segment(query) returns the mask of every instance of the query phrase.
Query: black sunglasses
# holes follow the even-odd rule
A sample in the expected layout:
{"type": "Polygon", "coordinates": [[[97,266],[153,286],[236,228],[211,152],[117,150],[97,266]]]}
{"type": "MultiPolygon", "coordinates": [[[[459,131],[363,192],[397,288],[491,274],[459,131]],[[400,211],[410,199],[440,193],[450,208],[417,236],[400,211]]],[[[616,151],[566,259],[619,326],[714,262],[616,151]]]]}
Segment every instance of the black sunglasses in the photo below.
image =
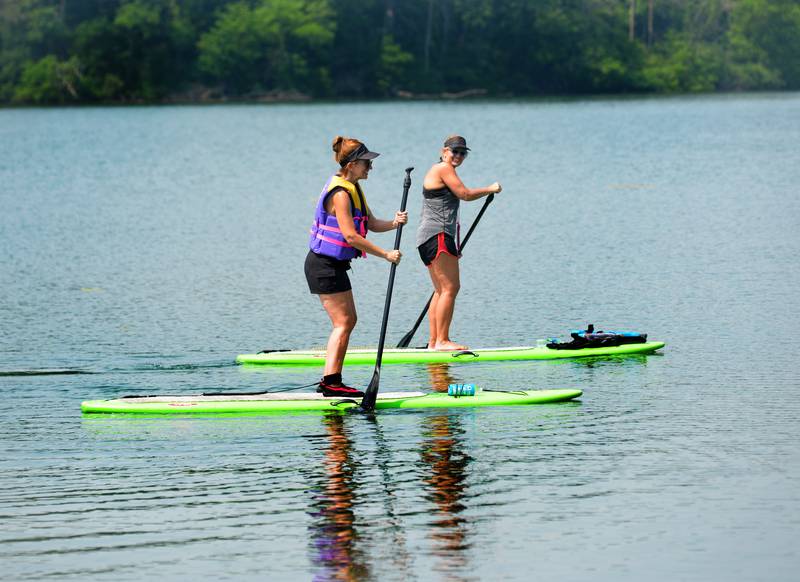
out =
{"type": "Polygon", "coordinates": [[[467,157],[468,153],[468,151],[463,149],[451,149],[452,154],[455,155],[460,155],[464,157],[467,157]]]}

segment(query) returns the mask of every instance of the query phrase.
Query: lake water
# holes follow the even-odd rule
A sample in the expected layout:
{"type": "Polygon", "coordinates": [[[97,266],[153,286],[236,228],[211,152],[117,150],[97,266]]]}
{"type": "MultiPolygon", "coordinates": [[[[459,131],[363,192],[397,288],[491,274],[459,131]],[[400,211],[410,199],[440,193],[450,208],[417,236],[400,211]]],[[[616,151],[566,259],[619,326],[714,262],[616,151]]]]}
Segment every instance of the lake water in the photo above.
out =
{"type": "MultiPolygon", "coordinates": [[[[42,109],[0,110],[0,555],[5,577],[16,580],[272,579],[433,580],[794,580],[800,563],[800,410],[796,358],[800,241],[800,94],[760,94],[693,98],[42,109]],[[468,185],[504,184],[465,251],[452,337],[471,346],[524,345],[586,325],[637,330],[668,343],[659,356],[574,361],[382,367],[381,390],[419,390],[453,380],[497,389],[582,388],[581,402],[532,407],[386,412],[328,417],[315,414],[205,418],[81,417],[80,400],[138,394],[243,391],[308,384],[319,378],[319,369],[248,369],[233,364],[237,353],[323,345],[330,328],[318,300],[307,292],[302,267],[315,200],[334,166],[329,144],[336,134],[357,136],[381,153],[364,188],[376,215],[388,217],[400,204],[404,167],[416,166],[409,206],[412,228],[418,221],[421,180],[445,135],[465,134],[473,151],[459,172],[468,185]]],[[[431,291],[409,227],[404,234],[387,337],[395,343],[410,327],[431,291]]],[[[377,344],[389,263],[370,257],[351,271],[360,316],[351,345],[377,344]]],[[[365,387],[373,373],[370,366],[345,369],[347,382],[365,387]]],[[[468,227],[482,204],[464,204],[461,221],[468,227]]],[[[393,235],[373,239],[390,248],[393,235]]]]}

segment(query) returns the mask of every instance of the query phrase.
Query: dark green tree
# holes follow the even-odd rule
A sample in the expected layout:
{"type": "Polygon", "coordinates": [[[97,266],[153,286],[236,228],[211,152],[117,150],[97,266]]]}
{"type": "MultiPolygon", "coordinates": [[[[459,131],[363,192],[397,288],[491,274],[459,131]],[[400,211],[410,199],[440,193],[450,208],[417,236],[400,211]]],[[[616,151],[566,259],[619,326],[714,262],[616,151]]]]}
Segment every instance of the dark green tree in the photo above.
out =
{"type": "Polygon", "coordinates": [[[731,26],[728,35],[731,63],[728,80],[730,88],[747,89],[782,87],[800,90],[800,4],[795,0],[740,0],[733,9],[731,26]]]}
{"type": "Polygon", "coordinates": [[[209,82],[222,84],[229,93],[242,94],[249,91],[290,90],[295,89],[325,95],[331,88],[329,56],[336,26],[327,0],[262,0],[253,6],[246,2],[237,2],[227,6],[209,31],[202,35],[199,41],[199,66],[209,82]]]}

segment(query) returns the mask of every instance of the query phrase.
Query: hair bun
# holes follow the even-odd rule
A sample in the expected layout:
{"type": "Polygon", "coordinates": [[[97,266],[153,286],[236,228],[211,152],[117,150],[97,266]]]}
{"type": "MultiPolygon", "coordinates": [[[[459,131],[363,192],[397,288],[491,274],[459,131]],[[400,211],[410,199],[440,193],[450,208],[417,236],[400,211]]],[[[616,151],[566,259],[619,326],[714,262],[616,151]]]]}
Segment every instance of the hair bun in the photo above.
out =
{"type": "Polygon", "coordinates": [[[337,135],[334,139],[332,143],[332,150],[337,154],[341,151],[342,145],[346,138],[340,135],[337,135]]]}

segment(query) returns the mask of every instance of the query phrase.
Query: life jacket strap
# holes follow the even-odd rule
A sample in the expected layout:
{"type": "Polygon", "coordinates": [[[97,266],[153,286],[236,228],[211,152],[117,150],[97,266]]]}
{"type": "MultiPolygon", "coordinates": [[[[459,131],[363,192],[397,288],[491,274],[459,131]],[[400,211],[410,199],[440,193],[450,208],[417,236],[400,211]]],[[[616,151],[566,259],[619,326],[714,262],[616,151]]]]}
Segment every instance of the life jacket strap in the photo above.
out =
{"type": "Polygon", "coordinates": [[[316,238],[335,245],[346,248],[354,248],[349,244],[324,235],[318,232],[316,235],[316,238]]]}
{"type": "Polygon", "coordinates": [[[316,228],[319,230],[331,231],[332,232],[341,233],[341,230],[337,227],[335,227],[319,223],[316,223],[316,228]]]}

